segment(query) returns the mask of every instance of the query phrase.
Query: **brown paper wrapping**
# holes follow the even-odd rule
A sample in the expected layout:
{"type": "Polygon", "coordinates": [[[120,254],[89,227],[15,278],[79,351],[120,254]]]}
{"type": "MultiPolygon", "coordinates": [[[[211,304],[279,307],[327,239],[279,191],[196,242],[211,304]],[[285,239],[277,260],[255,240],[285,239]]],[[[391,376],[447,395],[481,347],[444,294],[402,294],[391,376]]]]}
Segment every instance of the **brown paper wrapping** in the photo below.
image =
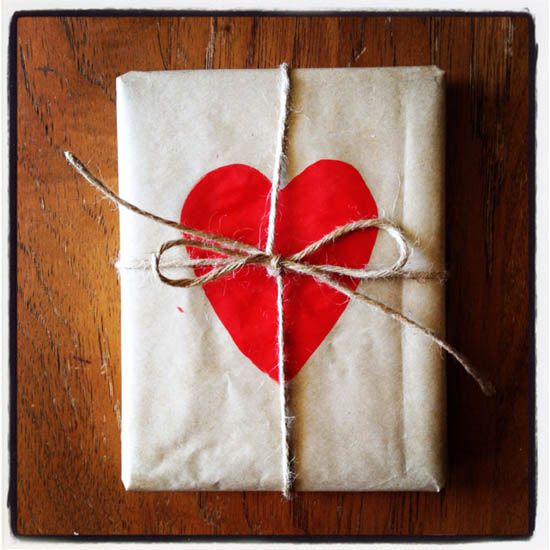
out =
{"type": "MultiPolygon", "coordinates": [[[[159,284],[151,270],[121,269],[122,391],[122,478],[127,490],[281,490],[281,435],[277,384],[254,366],[237,348],[200,289],[179,289],[159,284]]],[[[297,491],[440,490],[444,483],[445,376],[441,351],[424,336],[367,307],[364,303],[351,302],[326,338],[287,388],[292,414],[292,451],[295,457],[297,491]]],[[[296,69],[291,75],[292,111],[289,123],[288,180],[319,159],[331,157],[351,164],[360,172],[376,200],[379,214],[399,224],[415,242],[409,269],[444,270],[444,74],[435,67],[371,69],[296,69]]],[[[194,184],[210,170],[231,163],[249,164],[270,177],[274,164],[279,106],[279,74],[277,70],[222,70],[208,71],[131,72],[117,79],[117,101],[120,193],[125,199],[167,218],[178,220],[182,203],[194,184]]],[[[360,289],[439,333],[444,335],[444,289],[442,283],[402,280],[361,282],[360,289]]],[[[178,238],[178,232],[121,210],[121,264],[146,258],[165,240],[178,238]]],[[[379,233],[369,266],[390,265],[395,258],[394,245],[379,233]]],[[[186,270],[174,267],[171,277],[185,276],[186,270]]]]}

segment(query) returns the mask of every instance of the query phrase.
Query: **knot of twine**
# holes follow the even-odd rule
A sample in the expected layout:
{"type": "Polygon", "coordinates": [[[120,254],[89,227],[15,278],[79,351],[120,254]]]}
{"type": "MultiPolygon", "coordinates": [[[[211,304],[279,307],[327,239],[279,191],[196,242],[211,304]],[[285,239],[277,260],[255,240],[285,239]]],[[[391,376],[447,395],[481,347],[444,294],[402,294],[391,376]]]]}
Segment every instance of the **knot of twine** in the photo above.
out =
{"type": "Polygon", "coordinates": [[[270,257],[268,257],[268,263],[267,270],[270,275],[274,277],[280,275],[283,268],[284,268],[282,256],[280,255],[273,255],[270,257]]]}
{"type": "MultiPolygon", "coordinates": [[[[446,274],[435,271],[412,271],[403,269],[411,254],[411,247],[402,229],[391,221],[377,218],[361,219],[336,228],[295,254],[285,257],[273,252],[278,193],[285,168],[284,150],[288,120],[290,79],[287,64],[280,65],[281,85],[280,92],[280,112],[276,156],[270,198],[269,224],[265,251],[241,241],[201,231],[161,217],[142,209],[120,197],[86,168],[83,163],[70,152],[66,151],[65,156],[69,164],[93,186],[117,205],[156,222],[181,231],[186,237],[164,242],[152,257],[151,266],[162,283],[175,287],[186,288],[197,287],[221,278],[250,265],[262,266],[277,281],[277,334],[279,397],[281,425],[281,452],[282,494],[288,499],[295,479],[289,447],[290,419],[287,409],[285,374],[283,283],[283,272],[290,272],[311,277],[337,290],[350,299],[358,300],[402,324],[416,330],[455,358],[474,379],[486,395],[494,395],[495,388],[460,352],[429,329],[387,305],[363,293],[353,290],[334,276],[347,276],[363,280],[399,278],[407,278],[417,280],[444,279],[446,274]],[[305,258],[325,245],[352,233],[375,227],[390,236],[397,246],[399,253],[393,264],[386,268],[372,270],[352,268],[336,265],[308,263],[305,258]],[[195,259],[186,259],[169,262],[170,267],[212,267],[209,271],[201,275],[177,279],[168,278],[161,270],[161,258],[171,248],[188,246],[218,254],[222,257],[195,259]]],[[[147,264],[139,262],[132,265],[119,265],[119,268],[140,269],[147,268],[147,264]]]]}

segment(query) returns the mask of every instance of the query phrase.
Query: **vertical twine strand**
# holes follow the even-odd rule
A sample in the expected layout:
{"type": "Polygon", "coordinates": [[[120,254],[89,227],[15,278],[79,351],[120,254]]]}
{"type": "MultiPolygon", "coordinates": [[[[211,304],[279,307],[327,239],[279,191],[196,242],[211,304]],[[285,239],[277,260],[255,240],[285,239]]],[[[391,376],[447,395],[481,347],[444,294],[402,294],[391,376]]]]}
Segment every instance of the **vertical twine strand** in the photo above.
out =
{"type": "Polygon", "coordinates": [[[277,140],[270,198],[269,220],[265,252],[270,256],[273,251],[275,232],[275,226],[277,210],[278,192],[281,184],[281,180],[285,172],[286,164],[285,148],[286,144],[286,136],[289,107],[289,95],[290,83],[288,65],[284,62],[280,67],[280,109],[277,133],[277,140]]]}
{"type": "MultiPolygon", "coordinates": [[[[284,317],[283,300],[284,284],[278,256],[274,256],[273,267],[267,271],[275,277],[277,286],[277,347],[280,417],[281,439],[281,458],[282,492],[284,497],[289,499],[292,486],[293,476],[291,468],[291,462],[289,440],[289,430],[290,419],[288,415],[288,410],[286,390],[284,342],[284,317]]],[[[278,193],[286,170],[286,158],[285,154],[286,136],[288,122],[290,78],[287,64],[283,63],[280,67],[280,109],[277,134],[277,140],[270,198],[269,220],[267,234],[265,253],[270,256],[273,252],[277,211],[278,193]]]]}
{"type": "Polygon", "coordinates": [[[283,286],[283,276],[280,274],[276,276],[277,290],[277,334],[279,398],[281,426],[281,469],[283,486],[282,491],[284,498],[289,499],[295,474],[292,470],[292,459],[290,453],[290,426],[291,418],[288,413],[285,372],[284,331],[283,286]]]}

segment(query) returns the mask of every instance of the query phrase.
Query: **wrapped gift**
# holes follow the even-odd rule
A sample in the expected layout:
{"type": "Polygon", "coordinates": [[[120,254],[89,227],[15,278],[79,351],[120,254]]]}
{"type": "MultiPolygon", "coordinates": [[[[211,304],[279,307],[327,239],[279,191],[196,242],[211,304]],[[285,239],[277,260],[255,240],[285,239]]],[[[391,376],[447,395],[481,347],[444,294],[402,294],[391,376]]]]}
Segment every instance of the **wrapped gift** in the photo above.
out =
{"type": "MultiPolygon", "coordinates": [[[[293,480],[295,491],[441,490],[445,479],[445,377],[441,350],[421,331],[324,283],[321,278],[284,269],[277,272],[282,281],[282,302],[278,305],[278,286],[269,265],[249,265],[190,289],[159,282],[149,260],[161,243],[182,238],[182,232],[130,211],[120,210],[120,256],[122,371],[122,481],[129,490],[280,490],[293,480]],[[284,380],[277,365],[284,351],[284,380]],[[281,305],[284,318],[280,336],[278,310],[281,305]]],[[[273,177],[280,180],[272,247],[278,258],[287,258],[341,225],[363,219],[387,219],[400,228],[412,246],[405,268],[410,272],[438,273],[444,270],[444,74],[436,67],[392,68],[292,69],[287,103],[280,70],[248,70],[132,72],[117,78],[117,101],[120,195],[129,202],[165,218],[265,250],[267,243],[273,177]],[[286,129],[281,143],[281,119],[286,129]]],[[[444,332],[444,285],[439,277],[390,276],[360,279],[336,273],[334,279],[441,336],[444,332]]],[[[308,255],[302,263],[384,271],[396,262],[396,244],[389,232],[373,227],[352,232],[308,255]]],[[[221,257],[218,253],[177,245],[158,262],[166,282],[207,275],[215,267],[199,264],[192,270],[181,261],[221,257]]]]}

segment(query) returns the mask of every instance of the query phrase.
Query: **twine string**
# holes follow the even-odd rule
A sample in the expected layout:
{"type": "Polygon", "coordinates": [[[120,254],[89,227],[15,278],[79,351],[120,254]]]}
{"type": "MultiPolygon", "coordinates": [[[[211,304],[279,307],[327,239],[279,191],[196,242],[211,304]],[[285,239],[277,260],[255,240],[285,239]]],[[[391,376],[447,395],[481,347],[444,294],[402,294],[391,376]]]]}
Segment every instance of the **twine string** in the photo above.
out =
{"type": "Polygon", "coordinates": [[[420,281],[433,280],[443,281],[447,275],[443,272],[434,270],[418,271],[404,269],[411,255],[411,246],[402,229],[390,220],[379,218],[362,219],[339,226],[300,251],[286,257],[274,253],[275,227],[277,212],[278,192],[285,177],[286,167],[285,147],[288,122],[290,82],[287,64],[280,65],[280,114],[277,135],[277,145],[270,197],[269,219],[265,251],[238,240],[202,231],[162,217],[141,208],[123,199],[90,172],[82,162],[69,151],[64,152],[67,162],[90,184],[119,207],[125,208],[143,217],[182,232],[184,237],[163,242],[149,261],[117,262],[118,269],[143,269],[152,268],[161,282],[174,287],[185,288],[197,287],[227,276],[247,266],[262,266],[277,282],[277,345],[280,416],[281,422],[281,452],[282,494],[289,499],[295,478],[289,444],[291,418],[288,414],[285,372],[284,325],[284,283],[283,274],[287,272],[311,277],[343,294],[351,300],[358,300],[405,326],[414,329],[453,357],[476,382],[485,395],[494,395],[495,387],[481,372],[474,368],[466,357],[431,330],[384,303],[349,287],[336,277],[350,277],[361,280],[379,280],[402,278],[420,281]],[[326,264],[312,264],[307,261],[309,255],[347,235],[375,227],[389,236],[397,246],[398,256],[390,266],[378,269],[356,268],[326,264]],[[220,255],[220,257],[180,259],[161,262],[164,254],[175,247],[191,247],[220,255]],[[162,267],[211,267],[205,274],[177,279],[170,278],[162,272],[162,267]]]}
{"type": "Polygon", "coordinates": [[[283,63],[279,68],[280,84],[279,88],[280,92],[279,96],[280,104],[276,143],[276,149],[273,176],[271,181],[270,204],[265,253],[268,264],[267,273],[276,279],[277,293],[277,364],[280,414],[282,495],[289,500],[295,476],[292,468],[293,462],[290,453],[290,427],[291,419],[288,410],[285,368],[284,321],[284,310],[283,306],[284,286],[281,257],[273,254],[279,190],[283,179],[286,175],[286,150],[289,108],[290,78],[287,64],[283,63]]]}

